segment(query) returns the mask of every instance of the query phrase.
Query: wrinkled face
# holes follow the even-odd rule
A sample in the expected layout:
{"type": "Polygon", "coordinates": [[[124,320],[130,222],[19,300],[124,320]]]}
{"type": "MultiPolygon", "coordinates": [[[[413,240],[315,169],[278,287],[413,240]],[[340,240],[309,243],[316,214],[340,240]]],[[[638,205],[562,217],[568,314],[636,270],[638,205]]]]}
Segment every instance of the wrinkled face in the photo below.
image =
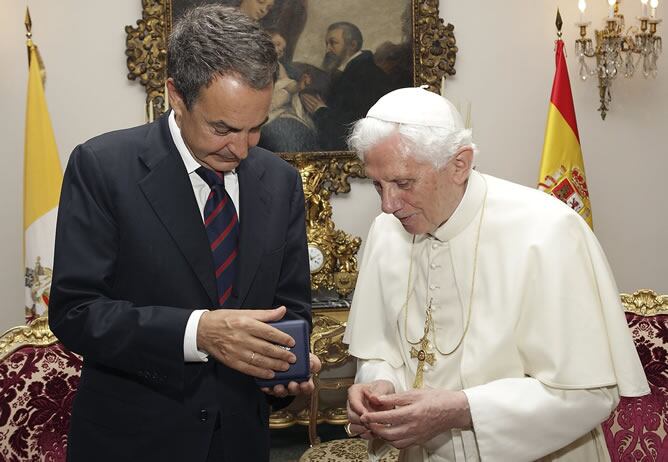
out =
{"type": "Polygon", "coordinates": [[[242,0],[239,9],[245,14],[251,18],[256,20],[260,20],[266,16],[273,6],[275,0],[242,0]]]}
{"type": "Polygon", "coordinates": [[[371,179],[381,199],[381,208],[384,213],[393,214],[402,224],[406,231],[412,234],[423,234],[432,232],[450,217],[462,199],[465,189],[468,176],[468,165],[465,171],[459,171],[456,160],[459,154],[454,156],[446,165],[438,169],[428,162],[418,160],[401,152],[399,135],[394,134],[382,141],[366,152],[364,159],[366,175],[371,179]]]}
{"type": "Polygon", "coordinates": [[[189,111],[171,81],[168,80],[170,102],[175,113],[175,117],[185,143],[199,163],[221,172],[230,171],[236,168],[242,160],[247,157],[249,148],[257,145],[260,135],[260,129],[267,119],[273,88],[271,84],[261,90],[254,90],[234,75],[223,75],[215,78],[208,87],[202,88],[198,97],[189,111]]]}
{"type": "Polygon", "coordinates": [[[272,33],[271,36],[272,41],[276,50],[277,55],[279,59],[283,57],[285,53],[286,43],[285,39],[279,34],[275,33],[272,33]]]}

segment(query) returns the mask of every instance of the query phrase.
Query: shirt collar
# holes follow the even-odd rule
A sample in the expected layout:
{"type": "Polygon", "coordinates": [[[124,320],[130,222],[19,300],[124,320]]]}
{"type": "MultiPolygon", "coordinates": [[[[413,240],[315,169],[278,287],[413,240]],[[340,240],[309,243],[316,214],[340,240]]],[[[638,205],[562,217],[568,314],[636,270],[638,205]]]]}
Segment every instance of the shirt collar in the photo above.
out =
{"type": "Polygon", "coordinates": [[[352,55],[338,67],[338,70],[342,72],[343,72],[351,61],[362,54],[361,49],[354,54],[352,55]]]}
{"type": "Polygon", "coordinates": [[[168,123],[171,136],[182,159],[189,175],[197,170],[201,166],[195,159],[193,155],[190,151],[182,137],[180,130],[175,120],[175,114],[172,109],[168,117],[168,123]]]}
{"type": "Polygon", "coordinates": [[[462,232],[472,221],[475,218],[483,204],[487,187],[484,179],[481,174],[474,170],[472,170],[468,180],[465,192],[458,206],[448,220],[430,234],[440,241],[448,241],[462,232]]]}

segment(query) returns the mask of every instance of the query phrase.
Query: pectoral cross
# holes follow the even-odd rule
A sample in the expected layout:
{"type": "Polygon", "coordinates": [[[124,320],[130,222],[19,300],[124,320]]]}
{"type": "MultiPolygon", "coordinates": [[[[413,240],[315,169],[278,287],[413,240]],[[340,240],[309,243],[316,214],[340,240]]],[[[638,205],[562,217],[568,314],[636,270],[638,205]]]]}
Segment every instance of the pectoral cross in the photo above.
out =
{"type": "Polygon", "coordinates": [[[415,379],[414,378],[413,388],[421,388],[423,385],[424,371],[425,363],[432,366],[436,363],[436,358],[434,353],[430,353],[426,350],[430,347],[429,336],[432,324],[431,311],[431,299],[426,312],[426,315],[423,337],[419,340],[419,350],[412,346],[410,352],[412,358],[417,358],[418,362],[415,379]]]}

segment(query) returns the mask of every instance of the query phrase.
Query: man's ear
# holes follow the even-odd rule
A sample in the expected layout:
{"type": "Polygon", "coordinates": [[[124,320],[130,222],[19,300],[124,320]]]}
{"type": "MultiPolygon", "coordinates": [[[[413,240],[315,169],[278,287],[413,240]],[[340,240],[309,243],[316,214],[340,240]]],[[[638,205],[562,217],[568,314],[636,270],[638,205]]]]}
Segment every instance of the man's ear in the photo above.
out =
{"type": "Polygon", "coordinates": [[[170,107],[174,110],[176,116],[180,117],[183,112],[187,110],[185,105],[185,101],[180,93],[176,88],[172,77],[167,79],[166,84],[168,91],[168,95],[169,103],[170,107]]]}
{"type": "Polygon", "coordinates": [[[450,161],[453,169],[452,174],[453,181],[457,184],[461,185],[465,184],[469,177],[473,162],[473,149],[469,146],[461,148],[455,153],[450,161]]]}

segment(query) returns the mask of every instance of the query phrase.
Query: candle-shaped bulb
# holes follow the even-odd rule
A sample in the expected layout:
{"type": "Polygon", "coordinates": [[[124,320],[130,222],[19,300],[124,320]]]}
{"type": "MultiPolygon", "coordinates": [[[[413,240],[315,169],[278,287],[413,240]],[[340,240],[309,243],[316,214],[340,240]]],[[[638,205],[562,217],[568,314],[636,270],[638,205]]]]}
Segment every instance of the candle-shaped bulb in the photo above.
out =
{"type": "Polygon", "coordinates": [[[641,5],[642,3],[641,10],[641,17],[646,18],[648,15],[648,0],[641,0],[641,5]]]}
{"type": "Polygon", "coordinates": [[[651,17],[655,19],[656,9],[658,5],[658,0],[650,0],[651,13],[651,17]]]}
{"type": "Polygon", "coordinates": [[[616,1],[617,0],[608,0],[609,6],[609,18],[612,19],[614,18],[614,8],[616,1]]]}
{"type": "Polygon", "coordinates": [[[578,6],[580,13],[580,22],[583,23],[585,22],[585,18],[586,2],[585,0],[579,0],[578,2],[578,6]]]}
{"type": "MultiPolygon", "coordinates": [[[[584,15],[587,6],[585,0],[579,0],[578,3],[578,7],[582,15],[583,13],[584,15]]],[[[646,1],[648,0],[644,0],[646,1]]]]}

